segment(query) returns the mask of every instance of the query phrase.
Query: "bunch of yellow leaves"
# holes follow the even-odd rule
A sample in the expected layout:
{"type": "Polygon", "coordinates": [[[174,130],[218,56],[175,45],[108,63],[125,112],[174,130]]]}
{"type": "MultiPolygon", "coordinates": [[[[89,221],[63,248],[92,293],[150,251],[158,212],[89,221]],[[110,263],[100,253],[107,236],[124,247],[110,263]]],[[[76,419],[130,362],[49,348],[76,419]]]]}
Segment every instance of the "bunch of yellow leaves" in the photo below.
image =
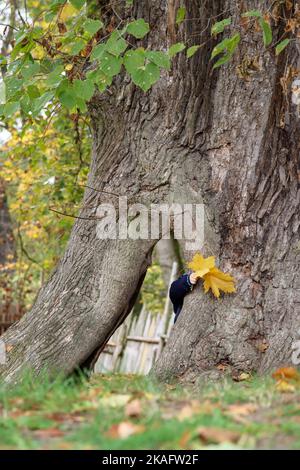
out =
{"type": "Polygon", "coordinates": [[[226,293],[232,293],[236,291],[234,283],[235,282],[234,278],[230,275],[224,273],[215,267],[215,257],[213,256],[206,258],[203,257],[200,253],[196,253],[193,258],[191,262],[188,263],[188,267],[196,274],[197,278],[202,278],[204,281],[204,289],[206,293],[211,289],[215,297],[219,298],[220,294],[220,290],[226,293]]]}

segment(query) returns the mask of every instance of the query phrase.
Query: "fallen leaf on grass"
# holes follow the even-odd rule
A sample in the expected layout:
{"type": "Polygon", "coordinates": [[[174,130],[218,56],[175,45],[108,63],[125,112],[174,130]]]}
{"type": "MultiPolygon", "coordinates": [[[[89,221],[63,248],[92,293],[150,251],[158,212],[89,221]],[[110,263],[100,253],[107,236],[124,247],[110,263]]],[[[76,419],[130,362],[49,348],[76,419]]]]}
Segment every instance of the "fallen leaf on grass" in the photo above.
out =
{"type": "Polygon", "coordinates": [[[30,417],[35,415],[35,410],[31,410],[13,409],[9,414],[10,417],[15,419],[21,417],[30,417]]]}
{"type": "Polygon", "coordinates": [[[33,431],[32,434],[37,438],[41,439],[54,438],[61,437],[65,435],[65,432],[56,428],[49,428],[47,429],[42,429],[33,431]]]}
{"type": "Polygon", "coordinates": [[[95,400],[86,400],[84,401],[80,401],[72,405],[73,412],[84,412],[92,410],[97,410],[99,406],[99,402],[95,400]]]}
{"type": "Polygon", "coordinates": [[[125,410],[125,414],[127,417],[131,417],[136,418],[140,417],[142,413],[142,410],[141,401],[137,399],[134,399],[127,404],[125,410]]]}
{"type": "Polygon", "coordinates": [[[124,439],[132,435],[140,433],[144,431],[145,431],[145,426],[141,425],[137,425],[130,422],[125,421],[120,423],[112,425],[108,432],[106,433],[108,437],[115,439],[117,438],[124,439]]]}
{"type": "Polygon", "coordinates": [[[176,385],[174,384],[166,384],[165,388],[168,390],[175,390],[176,389],[176,385]]]}
{"type": "Polygon", "coordinates": [[[124,406],[130,401],[131,397],[131,395],[119,394],[114,394],[109,396],[101,398],[99,401],[99,404],[104,406],[116,408],[114,407],[120,407],[124,406]]]}
{"type": "Polygon", "coordinates": [[[12,405],[18,406],[22,406],[24,403],[24,399],[20,397],[15,397],[17,398],[13,398],[9,399],[9,403],[12,405]]]}
{"type": "Polygon", "coordinates": [[[58,448],[64,450],[72,450],[73,446],[74,445],[70,442],[63,442],[65,441],[58,443],[58,448]]]}
{"type": "Polygon", "coordinates": [[[234,443],[238,442],[241,437],[239,433],[229,430],[221,428],[207,427],[201,427],[197,429],[197,434],[202,442],[206,444],[209,443],[213,443],[218,444],[226,442],[234,443]]]}
{"type": "Polygon", "coordinates": [[[217,407],[218,409],[218,404],[212,403],[208,401],[207,400],[202,403],[201,403],[197,400],[191,400],[191,402],[183,406],[179,412],[180,413],[176,413],[175,417],[177,417],[179,421],[184,421],[182,420],[188,419],[198,414],[211,414],[217,407]]]}
{"type": "Polygon", "coordinates": [[[188,449],[187,445],[189,441],[191,438],[191,432],[189,431],[185,431],[181,437],[179,441],[179,445],[181,449],[188,449]]]}
{"type": "Polygon", "coordinates": [[[191,418],[193,415],[197,413],[197,412],[193,407],[189,405],[185,405],[180,411],[177,415],[178,420],[181,421],[191,418]]]}
{"type": "Polygon", "coordinates": [[[188,419],[198,414],[211,414],[215,409],[220,407],[220,403],[213,403],[208,400],[201,402],[198,399],[179,403],[169,403],[161,408],[162,414],[162,419],[171,419],[175,418],[181,421],[188,419]]]}
{"type": "Polygon", "coordinates": [[[230,417],[235,421],[240,424],[247,424],[249,420],[245,419],[245,418],[258,410],[258,406],[252,403],[245,403],[243,404],[237,404],[229,405],[224,411],[225,414],[230,417]]]}
{"type": "Polygon", "coordinates": [[[97,398],[103,394],[103,388],[101,387],[91,387],[88,391],[88,393],[86,394],[82,394],[82,398],[97,398]]]}
{"type": "Polygon", "coordinates": [[[49,413],[45,415],[46,418],[61,423],[70,421],[75,423],[79,422],[83,422],[86,421],[86,417],[79,413],[78,412],[74,413],[54,412],[53,413],[49,413]]]}
{"type": "Polygon", "coordinates": [[[288,380],[293,379],[299,379],[300,377],[299,373],[297,369],[293,367],[283,367],[278,369],[272,374],[272,377],[277,380],[286,379],[288,380]]]}
{"type": "Polygon", "coordinates": [[[227,412],[232,415],[237,415],[246,416],[255,412],[258,408],[258,406],[252,403],[245,403],[243,404],[237,404],[229,405],[227,408],[226,412],[227,412]]]}
{"type": "Polygon", "coordinates": [[[232,379],[237,382],[245,381],[251,379],[251,374],[246,372],[243,372],[238,374],[234,373],[232,376],[232,379]]]}
{"type": "Polygon", "coordinates": [[[288,381],[283,380],[279,380],[276,385],[276,388],[279,392],[284,393],[291,393],[295,392],[296,389],[294,385],[287,382],[288,381]]]}

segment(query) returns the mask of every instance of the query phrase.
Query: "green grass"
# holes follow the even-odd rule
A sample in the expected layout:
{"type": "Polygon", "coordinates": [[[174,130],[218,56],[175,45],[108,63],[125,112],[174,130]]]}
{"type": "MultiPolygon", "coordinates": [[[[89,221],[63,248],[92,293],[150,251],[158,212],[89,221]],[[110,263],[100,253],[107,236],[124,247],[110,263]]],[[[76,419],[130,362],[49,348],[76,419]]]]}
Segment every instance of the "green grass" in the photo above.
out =
{"type": "Polygon", "coordinates": [[[189,387],[177,384],[163,385],[148,377],[129,375],[95,375],[89,382],[82,378],[65,380],[60,378],[52,382],[44,375],[37,379],[27,374],[20,385],[13,389],[0,388],[0,448],[9,449],[188,449],[215,448],[300,448],[300,389],[297,385],[292,393],[280,393],[276,388],[274,380],[269,377],[261,378],[255,377],[243,382],[234,382],[228,379],[210,385],[189,387]],[[135,416],[128,416],[128,403],[136,399],[141,409],[135,416]],[[126,436],[119,430],[124,429],[134,429],[134,434],[126,436]]]}

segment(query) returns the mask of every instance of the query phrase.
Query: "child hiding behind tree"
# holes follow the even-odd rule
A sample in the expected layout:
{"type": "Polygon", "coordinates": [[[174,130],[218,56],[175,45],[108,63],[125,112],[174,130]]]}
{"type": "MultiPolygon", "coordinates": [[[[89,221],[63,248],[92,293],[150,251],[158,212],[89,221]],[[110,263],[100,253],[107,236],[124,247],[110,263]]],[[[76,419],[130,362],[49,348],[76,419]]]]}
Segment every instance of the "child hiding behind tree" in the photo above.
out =
{"type": "Polygon", "coordinates": [[[176,322],[179,315],[181,311],[183,304],[184,298],[188,293],[192,291],[194,286],[197,282],[196,274],[192,272],[191,274],[187,273],[184,274],[172,283],[170,287],[169,293],[170,299],[173,305],[174,315],[175,313],[174,323],[176,322]]]}

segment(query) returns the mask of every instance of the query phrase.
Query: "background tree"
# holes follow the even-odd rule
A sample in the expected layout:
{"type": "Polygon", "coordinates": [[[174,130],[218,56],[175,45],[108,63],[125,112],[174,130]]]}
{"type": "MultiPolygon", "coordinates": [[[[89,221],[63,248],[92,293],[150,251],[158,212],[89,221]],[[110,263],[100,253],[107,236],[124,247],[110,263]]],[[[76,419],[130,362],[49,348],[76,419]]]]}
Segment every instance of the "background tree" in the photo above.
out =
{"type": "MultiPolygon", "coordinates": [[[[154,203],[159,202],[204,202],[206,207],[205,254],[217,255],[222,270],[232,272],[238,281],[238,294],[219,301],[196,290],[188,299],[155,371],[162,379],[172,375],[191,380],[201,373],[228,366],[236,370],[265,370],[276,364],[289,361],[292,341],[299,325],[299,228],[298,149],[299,119],[289,93],[293,78],[298,74],[298,54],[295,40],[277,57],[273,46],[279,45],[292,23],[295,32],[299,27],[298,2],[281,2],[189,1],[183,14],[177,0],[167,1],[156,0],[151,2],[133,2],[132,10],[121,2],[117,6],[99,2],[99,13],[106,22],[106,30],[97,37],[97,41],[128,19],[142,17],[150,23],[151,35],[141,34],[144,24],[133,25],[126,47],[144,46],[150,51],[165,50],[176,42],[175,50],[169,48],[169,56],[183,49],[182,43],[197,47],[191,60],[187,61],[185,54],[176,55],[170,73],[164,59],[160,80],[150,89],[151,84],[159,78],[157,59],[141,50],[123,57],[126,69],[135,84],[148,91],[144,93],[120,70],[122,59],[118,58],[126,45],[115,36],[108,51],[99,46],[90,58],[100,61],[100,69],[91,69],[88,80],[97,81],[99,88],[90,99],[89,107],[93,136],[93,156],[82,209],[76,222],[65,254],[48,282],[41,291],[31,311],[2,337],[9,346],[8,364],[2,367],[2,376],[8,381],[14,381],[26,365],[39,372],[44,366],[70,373],[78,366],[89,364],[130,311],[142,284],[155,242],[151,240],[99,240],[96,235],[96,208],[103,202],[117,201],[118,195],[127,195],[130,202],[154,203]],[[227,41],[214,50],[217,41],[209,29],[216,21],[230,17],[231,21],[225,23],[227,41]],[[218,64],[229,62],[228,66],[212,70],[211,54],[217,57],[218,64]],[[110,93],[100,93],[111,83],[110,93]],[[254,13],[242,16],[256,6],[254,13]]],[[[78,85],[64,81],[47,99],[55,94],[70,107],[84,105],[75,96],[78,85]]],[[[64,66],[75,75],[80,59],[64,66]]],[[[35,38],[26,36],[19,47],[28,47],[35,38]]]]}

